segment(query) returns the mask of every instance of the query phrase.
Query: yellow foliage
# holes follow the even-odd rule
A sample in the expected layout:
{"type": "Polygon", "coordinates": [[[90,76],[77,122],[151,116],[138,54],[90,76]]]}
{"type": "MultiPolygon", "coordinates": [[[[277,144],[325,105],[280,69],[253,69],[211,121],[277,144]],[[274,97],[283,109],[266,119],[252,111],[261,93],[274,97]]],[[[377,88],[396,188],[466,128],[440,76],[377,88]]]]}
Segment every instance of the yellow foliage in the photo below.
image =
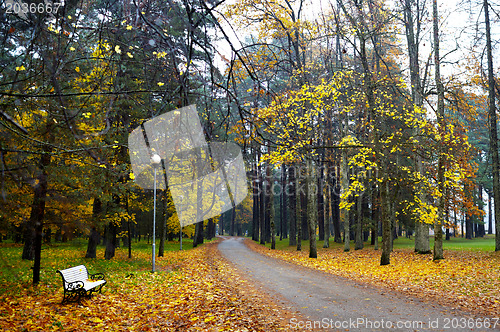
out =
{"type": "Polygon", "coordinates": [[[134,213],[130,214],[126,212],[122,211],[118,211],[109,215],[108,214],[104,220],[106,223],[110,223],[115,225],[118,226],[122,225],[122,222],[131,222],[135,223],[135,219],[136,217],[134,213]]]}

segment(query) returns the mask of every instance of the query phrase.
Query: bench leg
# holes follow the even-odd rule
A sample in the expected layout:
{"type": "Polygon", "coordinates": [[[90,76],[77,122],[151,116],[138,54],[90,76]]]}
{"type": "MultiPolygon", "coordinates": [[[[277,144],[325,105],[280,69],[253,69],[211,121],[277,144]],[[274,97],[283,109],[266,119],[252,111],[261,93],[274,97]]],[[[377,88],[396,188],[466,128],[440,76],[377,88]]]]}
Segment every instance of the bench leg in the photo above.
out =
{"type": "Polygon", "coordinates": [[[86,293],[84,289],[76,289],[78,290],[70,291],[64,291],[63,299],[61,304],[69,303],[70,302],[74,302],[78,301],[80,303],[81,298],[84,296],[85,296],[86,293]]]}
{"type": "Polygon", "coordinates": [[[90,290],[89,291],[90,295],[95,294],[93,293],[98,293],[102,294],[102,290],[103,286],[107,283],[104,283],[90,290]]]}
{"type": "Polygon", "coordinates": [[[87,291],[84,290],[86,289],[81,288],[70,291],[65,290],[64,293],[63,299],[61,304],[63,304],[71,302],[76,302],[76,301],[80,303],[83,297],[90,298],[92,297],[93,293],[97,293],[98,292],[102,294],[102,288],[105,284],[105,283],[87,291]]]}

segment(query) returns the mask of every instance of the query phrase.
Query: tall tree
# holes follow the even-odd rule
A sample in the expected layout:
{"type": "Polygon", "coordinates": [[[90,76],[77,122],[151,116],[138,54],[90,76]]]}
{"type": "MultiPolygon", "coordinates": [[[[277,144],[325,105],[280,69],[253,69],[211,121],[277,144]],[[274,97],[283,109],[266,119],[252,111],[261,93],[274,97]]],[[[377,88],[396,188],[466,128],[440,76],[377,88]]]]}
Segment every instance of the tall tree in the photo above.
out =
{"type": "MultiPolygon", "coordinates": [[[[434,51],[435,81],[437,92],[437,108],[436,112],[438,124],[438,130],[442,138],[445,134],[444,93],[444,87],[441,79],[440,70],[441,65],[440,52],[439,18],[437,0],[433,0],[433,33],[434,51]]],[[[437,217],[434,227],[435,236],[434,237],[434,242],[433,259],[436,260],[443,259],[443,226],[445,202],[444,178],[445,166],[444,146],[443,145],[439,151],[437,177],[438,189],[441,194],[439,198],[437,217]]]]}
{"type": "Polygon", "coordinates": [[[493,58],[492,51],[491,30],[489,12],[489,5],[488,0],[483,0],[483,8],[485,17],[487,61],[488,65],[488,112],[489,120],[490,142],[490,152],[492,163],[493,186],[494,209],[496,234],[495,241],[495,251],[500,251],[500,204],[497,202],[500,202],[500,173],[498,146],[497,121],[495,98],[495,81],[493,71],[493,58]]]}
{"type": "MultiPolygon", "coordinates": [[[[423,16],[426,10],[425,1],[415,0],[402,0],[403,8],[403,17],[405,28],[408,52],[411,88],[411,95],[413,103],[419,107],[422,107],[424,99],[423,82],[426,78],[422,78],[420,72],[419,50],[422,27],[423,16]]],[[[429,225],[424,223],[420,219],[415,219],[415,252],[425,254],[430,253],[429,234],[429,225]]],[[[415,160],[419,173],[424,176],[424,172],[423,159],[421,155],[417,154],[415,160]]],[[[420,200],[425,200],[425,195],[421,194],[420,200]]]]}

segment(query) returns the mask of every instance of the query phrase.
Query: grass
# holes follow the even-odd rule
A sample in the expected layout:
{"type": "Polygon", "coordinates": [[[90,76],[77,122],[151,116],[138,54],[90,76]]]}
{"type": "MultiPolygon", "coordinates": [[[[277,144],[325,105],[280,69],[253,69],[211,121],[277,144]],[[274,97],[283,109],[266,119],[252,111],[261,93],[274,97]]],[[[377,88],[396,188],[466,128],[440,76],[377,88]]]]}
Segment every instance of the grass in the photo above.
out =
{"type": "MultiPolygon", "coordinates": [[[[456,250],[460,251],[464,250],[469,251],[495,251],[495,235],[487,235],[483,238],[477,238],[470,240],[459,237],[451,237],[450,240],[443,240],[443,246],[445,250],[456,250]]],[[[400,237],[394,241],[394,249],[410,249],[414,248],[414,238],[409,239],[404,237],[400,237]]],[[[280,240],[277,237],[276,242],[276,249],[281,250],[296,250],[296,246],[288,246],[289,240],[287,239],[280,240]]],[[[330,240],[330,248],[344,248],[344,243],[335,243],[331,237],[330,240]]],[[[309,246],[309,240],[302,240],[302,250],[308,250],[309,246]]],[[[375,248],[368,241],[364,243],[364,248],[375,248]]],[[[430,242],[431,251],[435,242],[431,235],[430,242]]],[[[323,241],[317,241],[318,248],[323,248],[323,241]]],[[[351,250],[354,250],[354,241],[351,241],[351,250]]],[[[266,247],[271,247],[271,243],[266,243],[266,247]]],[[[381,244],[381,239],[379,236],[379,249],[381,244]]]]}
{"type": "Polygon", "coordinates": [[[151,273],[151,246],[145,242],[133,243],[133,258],[128,259],[128,248],[118,248],[112,260],[104,260],[104,247],[98,247],[97,259],[85,259],[86,241],[77,240],[72,243],[44,245],[42,255],[42,278],[38,286],[31,285],[31,268],[33,262],[21,261],[22,245],[10,243],[0,244],[0,325],[0,331],[203,331],[249,331],[248,326],[253,331],[282,330],[286,322],[285,318],[292,314],[258,296],[258,290],[243,284],[238,273],[219,256],[215,241],[191,250],[193,241],[183,240],[186,250],[180,251],[178,241],[167,243],[164,257],[157,257],[156,273],[151,273]],[[91,273],[103,272],[107,281],[103,293],[77,303],[60,304],[63,297],[62,280],[55,270],[84,263],[91,273]]]}
{"type": "MultiPolygon", "coordinates": [[[[121,279],[133,274],[151,271],[151,245],[144,241],[132,243],[132,258],[128,258],[128,247],[120,247],[116,249],[114,258],[110,260],[104,260],[104,246],[97,246],[97,258],[91,259],[85,257],[87,246],[87,241],[82,239],[76,239],[66,243],[43,244],[41,258],[40,285],[48,287],[59,287],[61,283],[61,276],[55,271],[82,264],[86,265],[90,273],[103,272],[107,277],[121,279]]],[[[21,260],[23,245],[7,241],[0,244],[0,284],[4,285],[0,290],[0,295],[7,293],[14,293],[31,286],[33,261],[21,260]]],[[[168,251],[179,251],[179,241],[165,242],[165,256],[162,260],[168,264],[169,260],[168,251]]],[[[192,248],[192,240],[183,238],[183,249],[188,250],[192,248]]],[[[160,245],[158,240],[156,246],[157,251],[160,245]]]]}
{"type": "MultiPolygon", "coordinates": [[[[99,246],[97,250],[97,258],[93,259],[84,258],[87,247],[86,239],[77,239],[66,243],[60,243],[44,244],[42,248],[41,271],[41,286],[49,288],[61,288],[61,276],[55,271],[82,264],[86,265],[90,273],[104,272],[107,278],[120,280],[132,274],[137,275],[151,272],[151,245],[144,241],[132,243],[132,258],[128,259],[128,247],[120,247],[116,249],[115,257],[110,260],[104,260],[104,246],[99,246]]],[[[0,295],[14,294],[31,287],[33,262],[20,259],[24,246],[10,242],[0,243],[0,282],[3,286],[0,290],[0,295]]],[[[465,251],[494,252],[495,244],[494,235],[489,235],[484,238],[469,240],[461,238],[452,238],[448,241],[444,241],[444,250],[465,251]]],[[[172,241],[165,244],[165,257],[161,260],[165,266],[178,264],[178,257],[174,259],[169,256],[168,251],[179,251],[179,241],[172,241]]],[[[414,245],[413,239],[399,238],[394,241],[394,249],[412,249],[414,245]]],[[[275,248],[286,251],[296,251],[296,246],[288,246],[288,239],[277,240],[275,248]]],[[[192,248],[192,240],[183,239],[183,247],[186,251],[192,248]]],[[[331,239],[329,248],[344,248],[342,243],[334,243],[331,239]]],[[[304,252],[308,251],[309,241],[302,241],[302,248],[304,252]]],[[[367,242],[364,247],[368,249],[374,248],[367,242]]],[[[323,243],[318,241],[318,248],[322,248],[323,243]]],[[[354,243],[351,241],[351,249],[354,249],[354,243]]],[[[431,250],[434,242],[431,237],[431,250]]],[[[265,245],[270,248],[270,242],[265,245]]],[[[33,287],[34,292],[38,291],[33,287]]],[[[159,242],[156,247],[158,250],[159,242]]]]}

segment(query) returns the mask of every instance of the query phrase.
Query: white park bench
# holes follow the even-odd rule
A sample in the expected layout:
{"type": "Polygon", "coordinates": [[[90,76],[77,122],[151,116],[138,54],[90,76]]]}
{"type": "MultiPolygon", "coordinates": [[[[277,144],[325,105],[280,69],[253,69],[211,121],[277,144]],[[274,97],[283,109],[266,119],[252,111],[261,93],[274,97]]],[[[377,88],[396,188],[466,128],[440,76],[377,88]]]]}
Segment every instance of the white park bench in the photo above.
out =
{"type": "Polygon", "coordinates": [[[106,282],[104,274],[100,273],[89,275],[87,269],[83,264],[78,266],[56,271],[61,274],[63,281],[64,295],[62,303],[73,301],[79,301],[83,297],[91,297],[93,293],[97,292],[101,293],[102,288],[106,282]]]}

